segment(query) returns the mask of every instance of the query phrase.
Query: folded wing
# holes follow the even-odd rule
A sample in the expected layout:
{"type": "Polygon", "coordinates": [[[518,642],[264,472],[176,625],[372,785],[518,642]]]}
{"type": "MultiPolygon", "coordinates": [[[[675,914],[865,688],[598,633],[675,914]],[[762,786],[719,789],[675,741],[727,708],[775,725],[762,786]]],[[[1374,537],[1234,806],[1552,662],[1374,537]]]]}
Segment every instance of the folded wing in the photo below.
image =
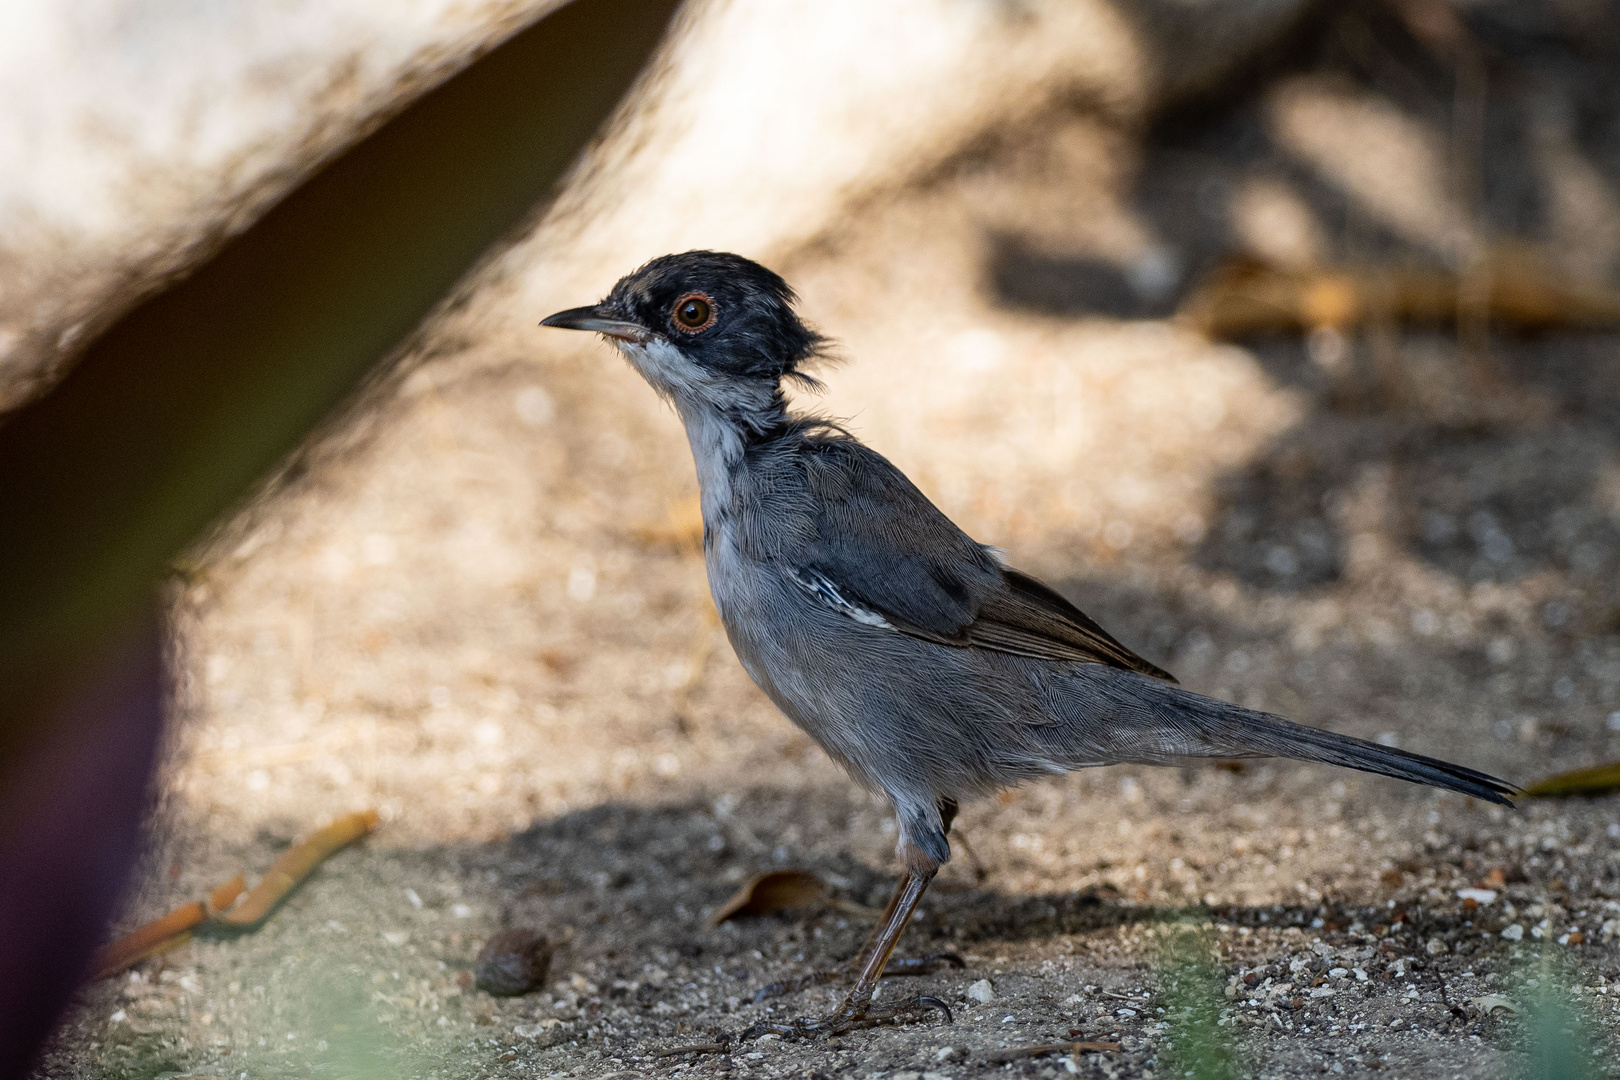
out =
{"type": "Polygon", "coordinates": [[[1131,652],[1065,598],[1032,577],[1002,565],[994,550],[972,540],[944,515],[890,461],[852,440],[833,437],[815,439],[803,460],[817,518],[789,573],[810,593],[850,617],[945,646],[983,649],[1054,661],[1096,663],[1173,681],[1169,673],[1131,652]]]}

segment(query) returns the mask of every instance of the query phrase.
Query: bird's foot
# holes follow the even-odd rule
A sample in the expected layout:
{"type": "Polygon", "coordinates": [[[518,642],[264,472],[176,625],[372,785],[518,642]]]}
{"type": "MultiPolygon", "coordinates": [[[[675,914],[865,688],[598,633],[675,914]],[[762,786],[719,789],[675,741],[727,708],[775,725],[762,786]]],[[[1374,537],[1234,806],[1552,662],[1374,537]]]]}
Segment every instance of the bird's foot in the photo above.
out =
{"type": "Polygon", "coordinates": [[[910,1014],[922,1014],[936,1010],[943,1014],[946,1025],[953,1022],[952,1014],[944,1002],[931,996],[918,995],[892,1002],[846,1001],[839,1010],[819,1018],[802,1018],[786,1021],[762,1021],[745,1030],[738,1038],[738,1042],[745,1042],[771,1033],[786,1038],[808,1038],[818,1036],[832,1036],[902,1018],[910,1014]]]}
{"type": "MultiPolygon", "coordinates": [[[[836,981],[852,979],[858,974],[856,961],[849,961],[826,970],[817,971],[764,986],[753,997],[754,1003],[836,981]]],[[[951,952],[942,952],[919,957],[894,958],[888,962],[882,977],[928,975],[947,967],[962,968],[966,966],[961,956],[951,952]]]]}

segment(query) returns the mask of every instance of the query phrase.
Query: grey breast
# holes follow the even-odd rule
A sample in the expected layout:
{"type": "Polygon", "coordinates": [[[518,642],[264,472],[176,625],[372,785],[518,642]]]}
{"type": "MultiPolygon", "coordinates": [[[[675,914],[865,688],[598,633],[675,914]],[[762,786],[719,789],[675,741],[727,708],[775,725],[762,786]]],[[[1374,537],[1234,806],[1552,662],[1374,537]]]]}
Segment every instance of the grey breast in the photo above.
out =
{"type": "MultiPolygon", "coordinates": [[[[1048,675],[1015,656],[939,645],[895,631],[882,615],[841,594],[839,584],[816,571],[815,547],[829,543],[815,494],[805,483],[797,446],[747,456],[733,468],[731,505],[708,523],[706,559],[713,596],[735,651],[747,671],[780,709],[862,782],[909,801],[990,791],[1015,779],[1053,770],[1039,748],[1015,733],[1021,725],[1045,722],[1048,675]]],[[[860,552],[842,551],[845,564],[861,560],[860,552]]]]}

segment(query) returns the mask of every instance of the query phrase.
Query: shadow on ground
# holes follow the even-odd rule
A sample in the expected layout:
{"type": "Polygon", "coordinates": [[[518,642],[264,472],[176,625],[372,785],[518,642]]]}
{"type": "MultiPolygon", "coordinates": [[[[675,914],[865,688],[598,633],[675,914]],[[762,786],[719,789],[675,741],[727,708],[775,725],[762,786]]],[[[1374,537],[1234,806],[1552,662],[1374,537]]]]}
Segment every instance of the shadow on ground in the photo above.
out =
{"type": "MultiPolygon", "coordinates": [[[[1196,556],[1198,564],[1274,593],[1305,593],[1341,579],[1357,533],[1378,528],[1395,535],[1404,552],[1464,585],[1554,574],[1559,582],[1547,609],[1548,626],[1612,633],[1620,618],[1620,338],[1610,335],[1497,336],[1482,356],[1444,328],[1406,334],[1386,326],[1355,335],[1258,342],[1254,350],[1268,374],[1307,403],[1303,419],[1219,485],[1219,505],[1196,556]]],[[[987,241],[986,286],[1008,308],[1062,317],[1163,318],[1222,258],[1273,254],[1261,248],[1287,229],[1243,224],[1259,189],[1291,203],[1306,219],[1313,254],[1330,262],[1384,260],[1442,266],[1456,257],[1419,211],[1446,212],[1458,199],[1451,190],[1422,190],[1423,178],[1403,177],[1414,189],[1392,191],[1291,137],[1276,82],[1268,81],[1217,113],[1166,117],[1145,148],[1133,204],[1157,245],[1134,260],[1049,249],[1041,236],[996,232],[987,241]]],[[[1483,237],[1533,239],[1572,259],[1580,243],[1560,234],[1560,190],[1575,173],[1615,205],[1620,186],[1620,67],[1613,33],[1587,36],[1548,10],[1486,4],[1468,10],[1469,26],[1489,73],[1480,136],[1491,153],[1481,164],[1475,226],[1483,237]]],[[[1462,108],[1454,72],[1383,3],[1360,3],[1342,8],[1297,59],[1315,90],[1377,113],[1391,130],[1433,146],[1455,174],[1462,108]]],[[[1607,277],[1616,269],[1613,243],[1593,239],[1584,270],[1607,277]]],[[[1399,177],[1400,163],[1379,164],[1380,145],[1356,150],[1399,177]]],[[[1452,187],[1464,181],[1442,171],[1429,180],[1452,187]]]]}

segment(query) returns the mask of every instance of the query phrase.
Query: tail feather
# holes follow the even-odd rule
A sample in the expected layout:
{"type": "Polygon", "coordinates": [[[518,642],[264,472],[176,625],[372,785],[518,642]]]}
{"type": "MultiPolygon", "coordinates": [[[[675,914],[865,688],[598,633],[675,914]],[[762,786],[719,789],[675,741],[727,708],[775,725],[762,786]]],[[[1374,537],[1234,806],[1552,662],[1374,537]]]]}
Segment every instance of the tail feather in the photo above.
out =
{"type": "Polygon", "coordinates": [[[1239,736],[1232,741],[1247,754],[1260,754],[1336,765],[1462,793],[1492,803],[1510,806],[1517,789],[1503,780],[1477,770],[1392,747],[1294,723],[1275,716],[1249,712],[1249,717],[1265,719],[1261,725],[1247,719],[1244,732],[1227,732],[1239,736]]]}
{"type": "Polygon", "coordinates": [[[1294,723],[1277,716],[1244,708],[1133,673],[1088,666],[1067,676],[1057,699],[1059,722],[1038,731],[1043,744],[1065,768],[1116,762],[1167,764],[1192,758],[1225,757],[1277,757],[1336,765],[1462,793],[1492,803],[1511,806],[1516,787],[1480,771],[1384,745],[1294,723]]]}

